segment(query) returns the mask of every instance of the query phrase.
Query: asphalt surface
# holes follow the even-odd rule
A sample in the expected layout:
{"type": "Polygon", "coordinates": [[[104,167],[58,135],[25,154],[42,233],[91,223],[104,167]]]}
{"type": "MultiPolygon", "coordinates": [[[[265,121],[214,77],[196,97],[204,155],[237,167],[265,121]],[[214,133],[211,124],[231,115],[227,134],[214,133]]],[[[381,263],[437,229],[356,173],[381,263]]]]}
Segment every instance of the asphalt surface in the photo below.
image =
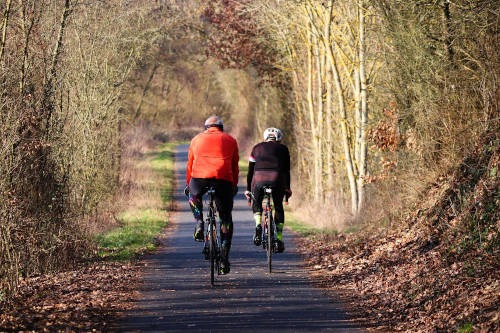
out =
{"type": "Polygon", "coordinates": [[[294,244],[294,235],[284,230],[285,252],[273,256],[273,272],[268,274],[266,256],[263,248],[254,246],[252,240],[254,225],[251,211],[243,195],[244,187],[241,183],[235,201],[233,213],[234,228],[233,243],[230,255],[231,271],[229,275],[216,275],[215,287],[210,286],[209,263],[202,257],[202,243],[193,241],[194,220],[183,192],[188,146],[177,146],[175,168],[177,184],[174,194],[178,210],[167,228],[171,229],[157,253],[146,257],[143,283],[140,292],[142,297],[136,301],[134,309],[126,313],[124,319],[110,327],[110,331],[129,332],[322,332],[366,332],[359,325],[347,319],[340,303],[320,289],[313,287],[294,244]]]}

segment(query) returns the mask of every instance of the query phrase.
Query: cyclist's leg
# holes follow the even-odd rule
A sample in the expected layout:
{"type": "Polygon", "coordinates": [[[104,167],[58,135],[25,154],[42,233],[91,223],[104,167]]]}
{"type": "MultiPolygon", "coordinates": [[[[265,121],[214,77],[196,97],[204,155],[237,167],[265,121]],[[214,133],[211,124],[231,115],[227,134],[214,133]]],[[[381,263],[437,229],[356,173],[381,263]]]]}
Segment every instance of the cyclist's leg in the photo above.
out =
{"type": "Polygon", "coordinates": [[[215,200],[217,208],[221,222],[220,224],[221,232],[221,242],[227,241],[230,243],[232,239],[233,229],[232,213],[233,205],[233,198],[232,185],[230,182],[218,180],[216,188],[216,196],[215,200]]]}
{"type": "Polygon", "coordinates": [[[262,224],[261,226],[262,218],[262,211],[263,213],[262,203],[264,195],[263,188],[263,183],[252,183],[252,192],[254,199],[252,203],[252,207],[253,215],[255,223],[255,232],[253,238],[254,245],[259,246],[262,244],[262,224]]]}
{"type": "Polygon", "coordinates": [[[261,218],[263,209],[262,207],[262,203],[264,195],[263,190],[263,184],[261,183],[253,183],[252,186],[252,194],[254,199],[252,202],[252,209],[254,217],[255,225],[256,227],[260,225],[261,225],[261,218]]]}
{"type": "Polygon", "coordinates": [[[273,190],[273,201],[275,210],[275,214],[274,218],[276,226],[277,233],[278,247],[278,252],[284,252],[284,245],[283,238],[282,234],[285,220],[283,204],[283,199],[285,194],[282,186],[276,186],[273,190]]]}
{"type": "Polygon", "coordinates": [[[194,238],[197,240],[203,240],[203,230],[204,226],[203,221],[203,205],[202,196],[206,191],[206,180],[198,178],[191,178],[189,186],[190,190],[189,203],[191,209],[194,217],[196,225],[195,224],[194,238]]]}
{"type": "Polygon", "coordinates": [[[206,180],[199,178],[191,178],[189,185],[189,204],[195,219],[198,220],[203,220],[203,203],[202,198],[203,194],[207,191],[206,188],[206,180]]]}

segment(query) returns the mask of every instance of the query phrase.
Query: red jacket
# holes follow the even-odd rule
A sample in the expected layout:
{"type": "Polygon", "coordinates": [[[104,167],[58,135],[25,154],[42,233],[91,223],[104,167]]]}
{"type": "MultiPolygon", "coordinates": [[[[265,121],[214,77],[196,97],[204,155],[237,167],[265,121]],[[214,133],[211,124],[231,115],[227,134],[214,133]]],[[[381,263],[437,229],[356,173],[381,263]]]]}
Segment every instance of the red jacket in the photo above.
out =
{"type": "Polygon", "coordinates": [[[230,135],[225,133],[216,127],[211,127],[203,132],[195,136],[191,141],[188,153],[188,160],[186,168],[186,183],[189,184],[191,178],[212,178],[230,181],[236,188],[238,181],[239,169],[238,165],[239,157],[238,146],[236,140],[230,135]]]}

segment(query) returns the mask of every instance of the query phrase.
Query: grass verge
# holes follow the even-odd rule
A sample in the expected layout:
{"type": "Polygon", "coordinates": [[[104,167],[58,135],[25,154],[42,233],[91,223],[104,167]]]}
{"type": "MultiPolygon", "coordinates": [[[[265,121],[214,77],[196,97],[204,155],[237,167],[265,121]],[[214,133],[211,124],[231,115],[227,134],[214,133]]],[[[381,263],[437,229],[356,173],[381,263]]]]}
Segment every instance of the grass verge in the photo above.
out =
{"type": "MultiPolygon", "coordinates": [[[[319,234],[324,234],[328,232],[323,229],[315,227],[309,224],[304,223],[300,220],[289,210],[285,208],[285,225],[295,232],[301,236],[305,237],[314,235],[319,234]]],[[[331,233],[335,233],[333,230],[331,233]]]]}
{"type": "Polygon", "coordinates": [[[99,254],[102,258],[122,261],[129,260],[140,254],[154,250],[158,246],[157,238],[163,228],[167,225],[168,219],[166,207],[171,207],[171,197],[173,181],[173,168],[174,158],[173,149],[176,144],[169,143],[158,146],[150,152],[143,154],[141,159],[137,159],[132,162],[133,167],[142,171],[133,173],[140,176],[131,180],[134,184],[134,190],[130,197],[130,202],[124,210],[118,216],[119,226],[107,232],[97,236],[99,254]]]}

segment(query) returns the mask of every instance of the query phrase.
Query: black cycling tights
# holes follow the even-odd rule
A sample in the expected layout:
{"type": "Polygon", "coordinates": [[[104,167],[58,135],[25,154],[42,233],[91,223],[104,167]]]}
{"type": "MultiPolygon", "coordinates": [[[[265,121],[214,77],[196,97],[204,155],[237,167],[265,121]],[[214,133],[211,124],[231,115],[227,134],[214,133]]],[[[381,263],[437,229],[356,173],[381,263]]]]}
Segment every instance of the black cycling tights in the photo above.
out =
{"type": "Polygon", "coordinates": [[[284,223],[284,215],[283,200],[285,193],[283,188],[275,183],[263,182],[258,182],[254,184],[252,192],[255,199],[252,204],[253,213],[262,213],[263,209],[262,206],[262,202],[264,198],[264,186],[272,186],[272,197],[274,205],[275,210],[275,214],[274,219],[277,225],[284,223]]]}
{"type": "Polygon", "coordinates": [[[228,181],[215,179],[191,178],[189,186],[190,194],[189,202],[195,219],[199,220],[203,220],[203,202],[202,197],[212,185],[215,189],[215,202],[219,216],[222,222],[220,226],[221,228],[221,241],[227,241],[230,243],[232,239],[233,229],[232,213],[233,205],[233,190],[232,183],[228,181]]]}

